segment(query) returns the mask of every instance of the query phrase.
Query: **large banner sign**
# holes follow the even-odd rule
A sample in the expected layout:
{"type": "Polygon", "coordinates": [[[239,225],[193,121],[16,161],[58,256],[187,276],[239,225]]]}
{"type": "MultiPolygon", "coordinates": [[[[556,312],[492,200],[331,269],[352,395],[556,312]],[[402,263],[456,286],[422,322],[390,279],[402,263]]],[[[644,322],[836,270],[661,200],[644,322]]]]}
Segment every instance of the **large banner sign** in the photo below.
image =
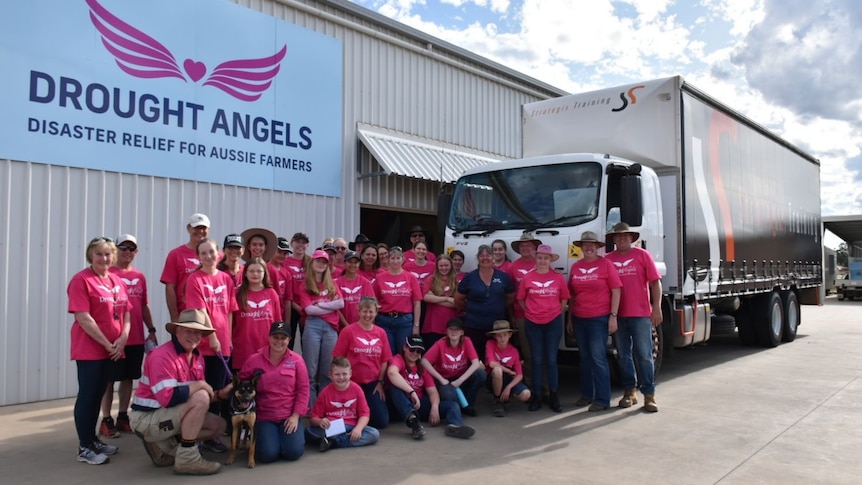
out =
{"type": "Polygon", "coordinates": [[[332,196],[341,196],[342,152],[343,51],[341,41],[220,0],[43,0],[6,2],[0,7],[0,60],[3,82],[0,92],[0,158],[332,196]]]}

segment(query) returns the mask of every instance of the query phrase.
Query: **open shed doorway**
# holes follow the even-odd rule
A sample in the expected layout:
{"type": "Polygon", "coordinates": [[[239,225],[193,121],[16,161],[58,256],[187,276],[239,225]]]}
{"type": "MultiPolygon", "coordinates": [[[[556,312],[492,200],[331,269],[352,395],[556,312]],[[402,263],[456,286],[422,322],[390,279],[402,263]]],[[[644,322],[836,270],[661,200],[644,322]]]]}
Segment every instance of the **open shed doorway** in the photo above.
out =
{"type": "Polygon", "coordinates": [[[419,225],[429,231],[429,236],[425,239],[430,249],[434,254],[438,254],[444,250],[442,238],[434,232],[438,221],[436,215],[421,214],[373,208],[360,208],[360,231],[376,243],[383,242],[390,246],[397,245],[403,247],[405,251],[411,248],[409,237],[409,232],[412,227],[419,225]]]}

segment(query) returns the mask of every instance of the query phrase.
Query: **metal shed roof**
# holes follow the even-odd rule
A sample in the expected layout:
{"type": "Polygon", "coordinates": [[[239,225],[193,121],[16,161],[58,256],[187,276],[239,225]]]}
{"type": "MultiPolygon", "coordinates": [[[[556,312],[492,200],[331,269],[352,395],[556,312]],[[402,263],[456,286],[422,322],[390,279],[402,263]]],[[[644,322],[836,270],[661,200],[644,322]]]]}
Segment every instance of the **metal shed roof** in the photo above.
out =
{"type": "MultiPolygon", "coordinates": [[[[394,174],[419,179],[449,183],[455,182],[466,170],[492,163],[498,162],[501,158],[494,158],[490,155],[449,144],[410,135],[383,128],[360,124],[357,128],[357,135],[383,169],[386,175],[394,174]]],[[[380,173],[362,175],[364,176],[379,175],[380,173]]]]}
{"type": "Polygon", "coordinates": [[[829,230],[844,241],[849,244],[853,242],[862,241],[862,215],[846,215],[842,216],[826,216],[822,217],[824,228],[829,230]]]}

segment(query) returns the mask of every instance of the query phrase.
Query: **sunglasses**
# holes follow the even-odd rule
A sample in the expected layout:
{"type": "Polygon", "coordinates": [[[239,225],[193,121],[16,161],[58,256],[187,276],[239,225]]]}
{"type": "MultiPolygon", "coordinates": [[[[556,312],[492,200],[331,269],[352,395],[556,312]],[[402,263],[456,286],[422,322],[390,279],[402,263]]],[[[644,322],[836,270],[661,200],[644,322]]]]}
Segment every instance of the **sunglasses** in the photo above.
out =
{"type": "Polygon", "coordinates": [[[101,236],[102,237],[97,237],[92,239],[89,244],[93,244],[99,242],[114,243],[113,239],[107,237],[101,236]]]}
{"type": "Polygon", "coordinates": [[[137,249],[137,247],[136,246],[126,245],[120,245],[116,247],[119,249],[117,250],[124,251],[136,251],[137,249]]]}
{"type": "Polygon", "coordinates": [[[340,252],[344,252],[348,250],[348,248],[347,247],[339,246],[335,246],[335,249],[340,252]]]}
{"type": "Polygon", "coordinates": [[[422,233],[414,233],[409,237],[413,238],[418,237],[424,237],[424,234],[422,233]]]}

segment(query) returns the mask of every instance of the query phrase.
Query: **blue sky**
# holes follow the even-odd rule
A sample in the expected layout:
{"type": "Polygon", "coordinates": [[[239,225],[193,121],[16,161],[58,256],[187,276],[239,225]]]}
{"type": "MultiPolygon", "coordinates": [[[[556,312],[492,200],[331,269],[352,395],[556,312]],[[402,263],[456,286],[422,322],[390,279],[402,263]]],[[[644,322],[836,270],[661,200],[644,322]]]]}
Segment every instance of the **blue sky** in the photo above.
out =
{"type": "Polygon", "coordinates": [[[569,92],[578,92],[679,74],[688,81],[820,159],[822,210],[824,215],[862,214],[862,90],[858,87],[862,69],[862,2],[855,0],[585,0],[351,0],[360,5],[569,92]]]}

